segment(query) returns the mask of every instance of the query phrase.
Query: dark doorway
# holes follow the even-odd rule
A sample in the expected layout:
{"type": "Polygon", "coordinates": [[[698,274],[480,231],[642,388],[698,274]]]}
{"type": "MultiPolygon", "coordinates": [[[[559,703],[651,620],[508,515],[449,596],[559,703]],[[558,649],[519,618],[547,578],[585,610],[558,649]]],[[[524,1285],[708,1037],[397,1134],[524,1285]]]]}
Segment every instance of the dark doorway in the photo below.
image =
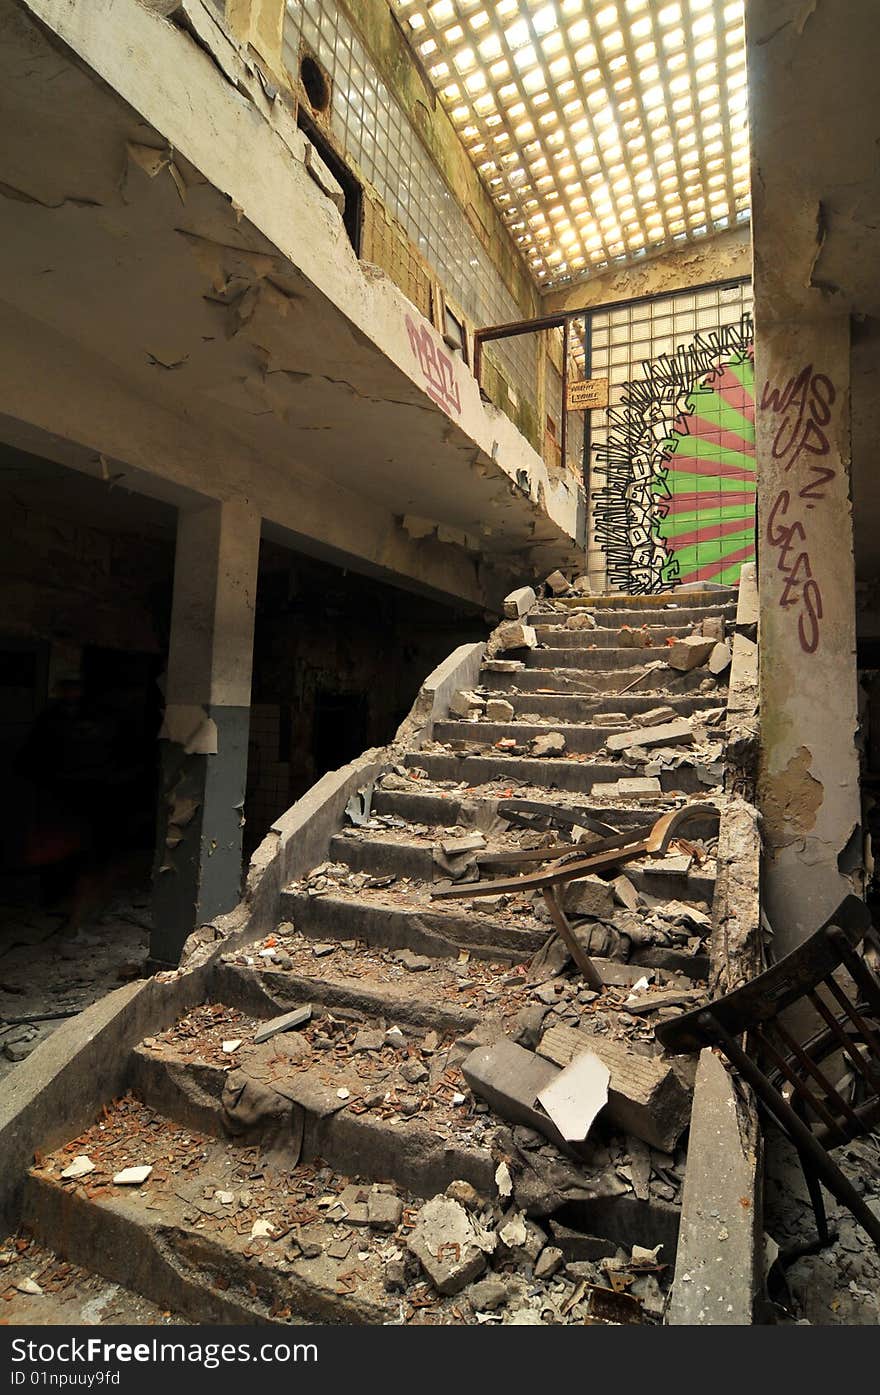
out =
{"type": "Polygon", "coordinates": [[[368,745],[368,707],[366,693],[344,693],[318,689],[315,694],[313,729],[313,755],[316,769],[321,772],[337,769],[361,754],[368,745]]]}

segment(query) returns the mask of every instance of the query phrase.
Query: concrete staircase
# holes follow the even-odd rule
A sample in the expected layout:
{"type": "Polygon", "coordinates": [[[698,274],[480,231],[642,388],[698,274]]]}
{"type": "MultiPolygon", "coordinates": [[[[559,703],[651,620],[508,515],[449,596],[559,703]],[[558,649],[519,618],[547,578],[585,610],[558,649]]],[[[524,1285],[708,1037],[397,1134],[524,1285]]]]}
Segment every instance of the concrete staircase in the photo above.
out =
{"type": "Polygon", "coordinates": [[[401,751],[330,841],[325,861],[283,891],[275,933],[216,958],[211,996],[135,1046],[128,1065],[128,1089],[86,1132],[37,1161],[26,1182],[23,1222],[41,1244],[195,1322],[515,1323],[659,1320],[672,1272],[686,1156],[684,1140],[664,1151],[600,1119],[583,1147],[562,1151],[533,1129],[494,1111],[468,1088],[460,1066],[475,1047],[504,1035],[534,1051],[549,1026],[575,1027],[625,1045],[639,1060],[658,1057],[652,1029],[664,1016],[698,1000],[708,969],[707,946],[715,873],[711,836],[624,867],[627,882],[594,886],[591,914],[569,914],[606,984],[601,995],[587,989],[553,936],[540,898],[528,893],[449,901],[433,899],[436,889],[512,871],[498,857],[572,837],[571,828],[504,816],[509,800],[567,809],[588,843],[602,825],[624,832],[695,796],[717,803],[726,683],[703,668],[679,675],[663,663],[667,637],[687,636],[709,619],[733,623],[735,591],[710,591],[663,597],[541,601],[530,616],[540,647],[483,664],[477,697],[509,701],[514,715],[503,721],[449,717],[435,723],[428,742],[401,751]],[[692,744],[610,755],[603,744],[661,706],[692,723],[692,744]],[[432,1243],[426,1200],[448,1191],[458,1208],[454,1227],[432,1243]],[[261,1025],[307,1004],[301,1025],[257,1043],[261,1025]],[[620,628],[647,625],[654,641],[647,649],[620,644],[620,628]],[[531,743],[553,732],[565,737],[561,756],[536,757],[531,743]],[[140,1186],[113,1183],[123,1167],[151,1167],[140,1186]],[[93,1165],[78,1178],[61,1176],[78,1156],[93,1165]],[[571,628],[569,620],[587,610],[597,628],[571,628]],[[633,1262],[633,1244],[659,1255],[633,1262]]]}

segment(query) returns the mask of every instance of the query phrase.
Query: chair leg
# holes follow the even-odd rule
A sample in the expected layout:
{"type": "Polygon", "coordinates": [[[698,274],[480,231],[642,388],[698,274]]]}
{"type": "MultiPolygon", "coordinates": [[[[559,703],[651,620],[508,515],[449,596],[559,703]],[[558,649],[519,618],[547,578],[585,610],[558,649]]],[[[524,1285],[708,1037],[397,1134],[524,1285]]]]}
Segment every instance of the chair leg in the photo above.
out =
{"type": "Polygon", "coordinates": [[[800,1149],[798,1155],[815,1217],[820,1247],[826,1247],[830,1242],[830,1237],[821,1183],[810,1161],[800,1149]]]}
{"type": "Polygon", "coordinates": [[[806,1125],[770,1083],[758,1067],[710,1012],[706,1011],[700,1015],[699,1023],[708,1036],[719,1042],[728,1057],[752,1087],[761,1102],[791,1139],[800,1154],[808,1158],[811,1169],[838,1201],[849,1209],[857,1221],[866,1231],[876,1247],[880,1250],[880,1217],[876,1216],[806,1125]]]}

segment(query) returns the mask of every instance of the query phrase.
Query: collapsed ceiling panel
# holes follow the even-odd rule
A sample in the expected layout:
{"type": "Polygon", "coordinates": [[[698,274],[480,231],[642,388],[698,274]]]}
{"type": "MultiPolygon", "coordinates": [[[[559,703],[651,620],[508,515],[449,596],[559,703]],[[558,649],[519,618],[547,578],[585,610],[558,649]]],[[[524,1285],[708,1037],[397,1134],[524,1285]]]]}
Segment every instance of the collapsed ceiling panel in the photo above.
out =
{"type": "Polygon", "coordinates": [[[749,156],[743,0],[432,0],[391,0],[392,7],[539,286],[545,289],[668,246],[710,235],[749,217],[749,156]]]}

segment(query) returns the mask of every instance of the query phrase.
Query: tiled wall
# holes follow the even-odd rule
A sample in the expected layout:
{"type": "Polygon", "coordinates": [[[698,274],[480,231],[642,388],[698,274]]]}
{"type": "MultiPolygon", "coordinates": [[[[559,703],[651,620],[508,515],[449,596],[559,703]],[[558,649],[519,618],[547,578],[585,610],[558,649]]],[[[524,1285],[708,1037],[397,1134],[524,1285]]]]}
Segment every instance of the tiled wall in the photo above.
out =
{"type": "MultiPolygon", "coordinates": [[[[410,240],[433,269],[448,295],[478,328],[523,318],[521,311],[400,104],[392,94],[345,13],[333,0],[288,0],[284,28],[285,63],[292,74],[298,73],[301,40],[324,65],[332,80],[330,128],[365,180],[375,188],[390,215],[400,223],[410,240]]],[[[534,335],[494,344],[490,352],[519,394],[533,403],[536,395],[537,345],[534,335]]]]}
{"type": "Polygon", "coordinates": [[[745,284],[674,295],[592,316],[591,376],[610,379],[610,410],[591,413],[591,517],[588,562],[594,585],[605,581],[610,589],[655,590],[690,579],[734,580],[753,540],[754,496],[754,425],[751,308],[751,287],[745,284]]]}

